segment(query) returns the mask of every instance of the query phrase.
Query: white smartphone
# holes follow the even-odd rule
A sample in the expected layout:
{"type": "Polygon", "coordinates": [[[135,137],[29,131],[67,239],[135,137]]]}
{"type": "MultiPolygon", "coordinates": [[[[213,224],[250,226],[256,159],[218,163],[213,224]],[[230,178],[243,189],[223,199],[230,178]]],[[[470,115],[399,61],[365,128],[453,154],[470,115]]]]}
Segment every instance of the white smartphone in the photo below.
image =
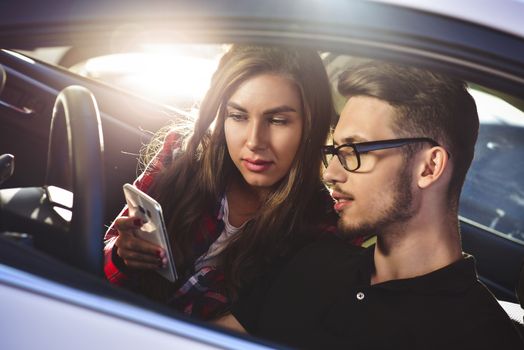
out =
{"type": "Polygon", "coordinates": [[[139,237],[155,244],[163,248],[167,255],[168,260],[167,267],[155,270],[162,276],[172,282],[176,281],[178,277],[166,229],[160,204],[154,199],[131,184],[127,183],[123,187],[125,197],[129,211],[129,216],[134,216],[141,219],[144,225],[139,229],[135,230],[135,234],[139,237]]]}

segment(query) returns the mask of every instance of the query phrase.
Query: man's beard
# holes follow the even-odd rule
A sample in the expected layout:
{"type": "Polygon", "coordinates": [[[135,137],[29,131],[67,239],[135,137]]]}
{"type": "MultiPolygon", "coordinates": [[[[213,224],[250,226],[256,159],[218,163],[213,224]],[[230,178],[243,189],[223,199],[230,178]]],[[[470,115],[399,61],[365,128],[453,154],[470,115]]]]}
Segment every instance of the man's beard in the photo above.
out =
{"type": "Polygon", "coordinates": [[[344,222],[342,218],[339,219],[338,224],[339,231],[346,237],[350,238],[359,237],[366,237],[379,234],[379,232],[387,231],[387,228],[394,224],[395,225],[401,224],[414,216],[415,212],[412,205],[413,196],[411,190],[412,176],[411,171],[409,166],[404,166],[402,171],[399,172],[392,188],[396,189],[393,193],[393,199],[387,208],[380,208],[376,213],[371,213],[372,219],[368,221],[364,221],[354,225],[344,222]]]}

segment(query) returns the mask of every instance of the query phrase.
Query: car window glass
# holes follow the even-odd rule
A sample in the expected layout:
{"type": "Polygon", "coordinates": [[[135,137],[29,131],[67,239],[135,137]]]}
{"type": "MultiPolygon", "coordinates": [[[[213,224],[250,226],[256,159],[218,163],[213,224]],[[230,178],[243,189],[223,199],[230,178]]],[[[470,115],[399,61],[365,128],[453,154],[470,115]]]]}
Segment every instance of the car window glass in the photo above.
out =
{"type": "Polygon", "coordinates": [[[182,45],[160,44],[142,44],[128,51],[113,52],[109,49],[69,47],[41,48],[23,53],[48,63],[62,66],[77,74],[103,82],[134,93],[151,100],[180,108],[190,108],[199,102],[208,88],[212,74],[215,70],[220,57],[227,49],[228,45],[206,45],[190,44],[182,45]]]}
{"type": "Polygon", "coordinates": [[[462,218],[475,224],[484,226],[489,231],[520,243],[524,244],[524,181],[524,159],[522,155],[524,148],[524,113],[502,99],[487,93],[474,89],[469,89],[476,101],[480,122],[480,128],[473,162],[466,179],[461,196],[460,207],[460,214],[462,218]]]}

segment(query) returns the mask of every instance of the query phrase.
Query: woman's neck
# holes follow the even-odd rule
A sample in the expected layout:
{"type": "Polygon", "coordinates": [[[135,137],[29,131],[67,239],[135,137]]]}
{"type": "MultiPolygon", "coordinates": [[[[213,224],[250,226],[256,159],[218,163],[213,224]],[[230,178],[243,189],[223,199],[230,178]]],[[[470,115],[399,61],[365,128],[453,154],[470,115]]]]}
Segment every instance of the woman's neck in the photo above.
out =
{"type": "Polygon", "coordinates": [[[228,186],[226,190],[226,196],[228,201],[229,213],[228,221],[234,226],[238,227],[254,217],[269,193],[266,191],[260,191],[248,185],[242,181],[232,181],[228,186]]]}

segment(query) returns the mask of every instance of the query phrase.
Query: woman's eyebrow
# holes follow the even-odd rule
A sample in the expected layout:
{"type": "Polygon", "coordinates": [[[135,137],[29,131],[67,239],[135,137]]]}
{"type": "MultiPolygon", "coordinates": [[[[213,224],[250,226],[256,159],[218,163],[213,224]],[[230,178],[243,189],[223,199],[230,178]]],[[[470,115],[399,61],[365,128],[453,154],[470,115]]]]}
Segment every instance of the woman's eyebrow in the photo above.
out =
{"type": "MultiPolygon", "coordinates": [[[[279,106],[268,109],[263,112],[263,115],[270,115],[287,112],[297,112],[296,109],[290,106],[286,105],[281,105],[283,106],[279,106]]],[[[242,112],[248,113],[247,109],[236,103],[231,101],[227,102],[227,107],[233,108],[242,112]]]]}
{"type": "Polygon", "coordinates": [[[241,106],[237,104],[234,102],[227,102],[227,107],[230,107],[246,113],[247,113],[247,110],[241,106]]]}
{"type": "Polygon", "coordinates": [[[281,113],[290,112],[297,112],[296,109],[286,105],[282,105],[284,106],[280,106],[269,109],[264,111],[263,115],[269,115],[281,113]]]}

